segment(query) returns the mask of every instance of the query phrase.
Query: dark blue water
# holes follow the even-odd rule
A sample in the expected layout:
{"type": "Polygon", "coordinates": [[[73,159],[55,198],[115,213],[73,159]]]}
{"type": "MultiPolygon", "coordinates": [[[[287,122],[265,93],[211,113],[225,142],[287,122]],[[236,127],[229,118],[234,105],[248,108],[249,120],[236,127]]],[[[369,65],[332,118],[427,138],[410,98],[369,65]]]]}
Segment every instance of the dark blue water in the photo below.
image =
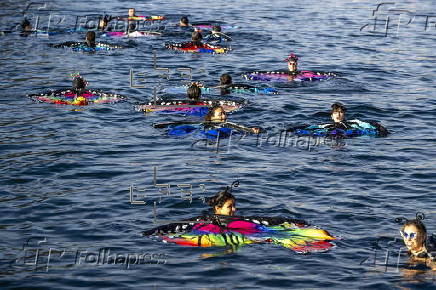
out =
{"type": "Polygon", "coordinates": [[[168,15],[166,34],[182,15],[189,15],[191,21],[220,20],[240,27],[226,32],[233,37],[233,51],[226,55],[197,55],[172,53],[163,48],[164,41],[181,41],[183,36],[177,35],[132,40],[112,39],[105,40],[134,46],[121,51],[86,54],[48,48],[47,44],[83,38],[83,34],[26,37],[11,34],[0,37],[1,108],[0,145],[1,182],[0,211],[0,286],[10,288],[61,288],[94,287],[109,289],[134,288],[285,288],[430,288],[435,286],[435,272],[406,270],[407,257],[400,255],[399,268],[396,263],[401,243],[393,241],[400,236],[393,218],[400,216],[413,217],[417,211],[425,212],[428,232],[435,232],[436,155],[434,129],[436,119],[435,66],[435,17],[429,19],[426,29],[424,15],[436,15],[435,1],[400,1],[384,9],[379,19],[391,18],[388,30],[381,24],[374,28],[373,11],[378,3],[371,1],[270,1],[170,1],[113,1],[51,2],[32,4],[26,12],[26,3],[2,0],[1,17],[2,30],[21,22],[23,13],[35,20],[39,15],[41,26],[47,25],[49,14],[57,26],[73,27],[77,16],[106,12],[121,15],[130,7],[135,7],[139,14],[168,15]],[[250,102],[247,107],[231,115],[229,120],[268,129],[259,141],[253,136],[221,143],[219,148],[193,143],[193,139],[175,139],[152,127],[153,123],[181,119],[173,116],[145,115],[134,110],[134,103],[148,101],[155,88],[179,85],[186,80],[177,69],[191,68],[193,80],[216,82],[222,73],[230,73],[236,81],[244,81],[238,75],[250,70],[286,69],[284,59],[291,50],[300,56],[299,68],[338,72],[342,77],[332,81],[308,84],[275,84],[281,93],[276,96],[243,96],[250,102]],[[141,237],[141,231],[155,226],[153,218],[177,220],[196,216],[207,208],[200,198],[211,195],[237,179],[241,183],[236,192],[238,213],[245,215],[286,216],[304,218],[339,237],[333,250],[325,253],[298,255],[287,249],[272,245],[245,246],[235,253],[204,259],[201,254],[220,253],[221,249],[187,248],[141,237]],[[339,146],[300,143],[278,146],[277,136],[280,130],[296,123],[323,123],[329,120],[328,109],[335,100],[347,104],[349,117],[378,120],[393,133],[386,138],[355,138],[339,146]],[[80,72],[92,87],[129,96],[128,102],[80,109],[31,102],[25,95],[41,90],[69,86],[73,72],[80,72]],[[131,184],[143,190],[145,206],[129,203],[129,188],[131,184]],[[159,200],[159,192],[153,185],[153,168],[157,168],[157,183],[171,185],[171,194],[159,200]],[[180,197],[179,184],[192,184],[193,203],[180,197]],[[154,70],[153,49],[157,55],[156,66],[169,68],[169,80],[158,76],[164,72],[154,70]],[[375,259],[372,243],[384,236],[375,259]],[[107,255],[120,256],[116,264],[107,264],[107,255]],[[127,255],[139,258],[128,266],[123,259],[127,255]],[[130,87],[129,70],[133,70],[134,84],[145,88],[130,87]],[[387,9],[403,9],[402,17],[387,9]],[[388,248],[390,260],[384,264],[388,248]],[[157,202],[155,215],[152,202],[157,202]]]}

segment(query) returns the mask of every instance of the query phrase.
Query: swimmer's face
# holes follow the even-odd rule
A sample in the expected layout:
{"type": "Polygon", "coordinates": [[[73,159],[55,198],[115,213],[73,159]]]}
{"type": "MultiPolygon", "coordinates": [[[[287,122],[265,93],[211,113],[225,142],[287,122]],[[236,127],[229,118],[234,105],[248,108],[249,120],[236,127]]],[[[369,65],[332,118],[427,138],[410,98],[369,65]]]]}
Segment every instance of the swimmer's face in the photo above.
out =
{"type": "Polygon", "coordinates": [[[423,237],[423,235],[418,229],[415,225],[411,224],[413,225],[408,225],[403,228],[400,232],[403,238],[403,240],[408,250],[412,251],[419,251],[422,247],[426,237],[423,237]]]}
{"type": "Polygon", "coordinates": [[[105,29],[107,24],[105,20],[101,19],[99,22],[99,28],[101,29],[105,29]]]}
{"type": "Polygon", "coordinates": [[[235,200],[233,199],[228,199],[223,205],[222,207],[215,206],[214,208],[215,214],[233,216],[236,210],[235,205],[235,200]]]}
{"type": "Polygon", "coordinates": [[[211,122],[222,122],[226,121],[226,114],[223,108],[219,107],[220,108],[215,109],[213,113],[211,118],[211,122]]]}
{"type": "Polygon", "coordinates": [[[131,17],[135,16],[135,9],[134,8],[130,8],[128,11],[128,16],[131,17]]]}
{"type": "Polygon", "coordinates": [[[345,117],[345,112],[342,110],[336,110],[332,112],[331,117],[335,123],[336,123],[344,121],[345,117]]]}
{"type": "Polygon", "coordinates": [[[297,70],[297,61],[295,60],[289,60],[288,63],[288,68],[290,72],[296,72],[297,70]]]}

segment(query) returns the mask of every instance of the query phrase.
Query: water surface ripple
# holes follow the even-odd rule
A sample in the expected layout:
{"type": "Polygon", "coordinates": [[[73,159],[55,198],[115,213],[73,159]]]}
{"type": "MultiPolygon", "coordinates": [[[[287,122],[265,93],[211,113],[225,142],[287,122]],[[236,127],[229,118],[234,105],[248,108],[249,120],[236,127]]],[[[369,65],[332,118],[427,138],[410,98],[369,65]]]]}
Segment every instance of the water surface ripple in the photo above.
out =
{"type": "MultiPolygon", "coordinates": [[[[435,273],[410,271],[382,265],[386,247],[379,254],[376,267],[369,262],[375,251],[370,247],[381,236],[387,242],[399,238],[398,227],[392,220],[399,216],[413,217],[417,210],[425,212],[428,231],[435,232],[436,144],[433,127],[436,120],[435,67],[435,27],[424,28],[424,20],[417,17],[409,25],[392,23],[386,38],[383,29],[371,31],[372,15],[377,2],[369,1],[225,1],[94,1],[71,2],[47,1],[45,9],[32,5],[25,14],[46,21],[50,10],[56,15],[67,15],[61,25],[74,25],[76,16],[97,13],[124,14],[128,5],[147,15],[167,15],[166,36],[133,40],[109,39],[105,41],[130,44],[131,48],[115,52],[86,54],[48,48],[47,44],[83,38],[83,33],[24,38],[16,34],[1,35],[0,58],[1,87],[0,154],[0,287],[13,289],[95,287],[108,289],[177,287],[198,289],[208,287],[239,288],[380,288],[433,288],[435,273]],[[192,143],[192,139],[174,139],[151,127],[153,123],[180,119],[179,116],[145,115],[134,110],[133,106],[152,97],[154,88],[177,86],[184,80],[176,69],[191,67],[193,79],[215,83],[223,72],[231,73],[235,81],[242,82],[241,74],[249,70],[268,70],[285,69],[284,59],[291,50],[300,55],[300,68],[336,72],[342,77],[328,82],[304,84],[271,84],[281,91],[278,96],[246,96],[249,106],[229,116],[232,121],[266,128],[270,137],[292,124],[326,122],[329,118],[328,109],[333,102],[340,101],[347,105],[350,117],[378,120],[393,133],[386,138],[358,138],[346,141],[343,146],[279,146],[265,136],[260,146],[254,136],[223,143],[217,148],[192,143]],[[153,201],[158,202],[157,213],[159,219],[187,219],[207,209],[200,198],[211,194],[239,179],[241,186],[236,190],[238,213],[246,215],[302,217],[340,237],[334,249],[325,253],[299,255],[275,245],[245,246],[235,253],[204,259],[201,254],[220,253],[221,249],[189,248],[163,243],[140,235],[141,231],[153,227],[153,201]],[[170,52],[163,48],[164,41],[181,41],[190,34],[170,33],[181,15],[189,15],[191,21],[216,20],[239,26],[226,32],[233,37],[233,51],[226,55],[195,55],[170,52]],[[90,87],[123,94],[129,97],[128,102],[74,110],[70,107],[36,103],[25,97],[29,93],[69,86],[72,72],[80,72],[90,82],[90,87]],[[92,255],[109,248],[112,254],[143,254],[153,258],[146,263],[135,265],[93,263],[92,255]],[[133,184],[150,195],[145,206],[129,204],[129,188],[133,184]],[[160,203],[153,185],[153,167],[160,183],[171,184],[173,192],[160,203]],[[194,197],[191,204],[176,194],[176,184],[192,184],[194,197]],[[145,88],[129,87],[129,69],[136,73],[146,73],[141,83],[145,88]],[[153,49],[157,55],[157,67],[170,67],[170,80],[163,79],[153,68],[153,49]],[[40,249],[38,267],[34,266],[36,249],[40,249]]],[[[8,29],[21,21],[25,5],[16,1],[2,1],[0,29],[8,29]]],[[[397,1],[394,7],[418,14],[436,14],[434,1],[397,1]]],[[[401,266],[408,260],[401,256],[401,266]]]]}

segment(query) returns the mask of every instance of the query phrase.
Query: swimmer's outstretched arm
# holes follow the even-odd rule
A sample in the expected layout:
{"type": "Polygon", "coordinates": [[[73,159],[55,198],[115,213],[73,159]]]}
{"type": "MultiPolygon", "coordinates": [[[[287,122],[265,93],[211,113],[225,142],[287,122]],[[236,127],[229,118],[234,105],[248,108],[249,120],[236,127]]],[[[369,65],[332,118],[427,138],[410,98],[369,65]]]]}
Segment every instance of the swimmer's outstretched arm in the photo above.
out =
{"type": "Polygon", "coordinates": [[[70,47],[78,43],[79,42],[70,41],[66,41],[68,42],[64,42],[59,44],[49,44],[50,47],[58,48],[65,47],[70,47]]]}
{"type": "Polygon", "coordinates": [[[224,124],[229,127],[232,128],[243,131],[248,133],[252,133],[257,134],[261,132],[261,128],[257,127],[251,127],[253,128],[243,126],[243,125],[238,124],[230,122],[225,122],[224,124]]]}
{"type": "Polygon", "coordinates": [[[382,137],[386,137],[390,132],[383,126],[377,122],[373,121],[369,121],[369,122],[372,126],[376,127],[377,131],[379,132],[379,136],[382,137]]]}
{"type": "Polygon", "coordinates": [[[177,121],[173,122],[170,122],[154,124],[153,123],[153,127],[159,129],[163,128],[167,128],[172,125],[176,125],[193,124],[199,124],[202,122],[194,121],[177,121]]]}
{"type": "Polygon", "coordinates": [[[227,41],[232,41],[232,38],[229,36],[221,32],[216,33],[218,34],[222,37],[227,41]]]}

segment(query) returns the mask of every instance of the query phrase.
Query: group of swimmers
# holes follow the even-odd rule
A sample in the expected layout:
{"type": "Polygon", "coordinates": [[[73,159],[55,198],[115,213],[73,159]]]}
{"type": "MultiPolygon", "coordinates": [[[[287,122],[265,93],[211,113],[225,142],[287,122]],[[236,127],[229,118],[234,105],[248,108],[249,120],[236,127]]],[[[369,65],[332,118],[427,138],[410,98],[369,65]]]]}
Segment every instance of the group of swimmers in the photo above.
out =
{"type": "MultiPolygon", "coordinates": [[[[424,264],[433,270],[436,270],[436,237],[433,235],[428,235],[425,225],[422,221],[424,218],[423,214],[418,213],[416,218],[410,220],[403,218],[398,218],[394,221],[403,223],[400,229],[400,234],[411,258],[411,262],[416,263],[424,264]]],[[[223,190],[208,199],[208,204],[211,208],[213,214],[220,216],[234,216],[236,212],[236,199],[234,195],[227,190],[223,190]]]]}
{"type": "MultiPolygon", "coordinates": [[[[428,236],[426,228],[422,221],[422,218],[418,218],[411,220],[406,220],[400,230],[401,235],[410,255],[414,260],[423,261],[433,269],[436,269],[435,262],[436,241],[432,236],[428,236]]],[[[213,214],[224,216],[234,216],[236,211],[236,199],[228,190],[220,192],[213,197],[209,198],[208,205],[212,208],[213,214]]],[[[222,106],[217,105],[209,109],[208,113],[205,117],[205,122],[215,124],[233,124],[233,127],[247,129],[250,133],[258,134],[262,129],[258,127],[248,128],[232,123],[227,122],[227,114],[222,106]]],[[[331,107],[331,118],[333,123],[327,125],[326,128],[335,128],[348,129],[352,127],[352,121],[347,121],[346,116],[346,107],[340,103],[334,103],[331,107]]],[[[254,87],[244,84],[234,84],[230,75],[224,73],[220,78],[220,84],[216,87],[221,89],[222,94],[226,94],[230,88],[239,87],[252,88],[254,87]]],[[[229,41],[232,39],[221,32],[221,27],[217,25],[212,28],[212,32],[204,38],[208,42],[219,43],[223,41],[229,41]]],[[[192,100],[197,101],[201,98],[201,88],[197,83],[193,83],[187,90],[187,97],[192,100]]],[[[289,74],[297,74],[298,58],[295,54],[291,54],[284,60],[287,62],[289,74]]],[[[86,89],[87,83],[82,77],[75,77],[73,81],[73,90],[79,93],[86,89]]],[[[90,47],[95,47],[95,31],[88,31],[85,40],[86,45],[90,47]]],[[[195,30],[192,34],[192,41],[194,45],[201,46],[203,37],[199,30],[195,30]]],[[[132,20],[135,16],[135,9],[132,8],[128,10],[129,31],[135,30],[135,24],[132,20]]],[[[108,29],[108,23],[114,18],[106,16],[98,23],[98,30],[104,30],[108,29]]],[[[26,18],[22,23],[22,32],[27,33],[33,30],[29,21],[26,18]]],[[[180,27],[189,27],[191,26],[187,17],[182,17],[179,23],[180,27]]],[[[375,125],[379,131],[385,135],[389,132],[384,127],[377,123],[375,125]]],[[[73,43],[63,43],[65,47],[73,43]]]]}

